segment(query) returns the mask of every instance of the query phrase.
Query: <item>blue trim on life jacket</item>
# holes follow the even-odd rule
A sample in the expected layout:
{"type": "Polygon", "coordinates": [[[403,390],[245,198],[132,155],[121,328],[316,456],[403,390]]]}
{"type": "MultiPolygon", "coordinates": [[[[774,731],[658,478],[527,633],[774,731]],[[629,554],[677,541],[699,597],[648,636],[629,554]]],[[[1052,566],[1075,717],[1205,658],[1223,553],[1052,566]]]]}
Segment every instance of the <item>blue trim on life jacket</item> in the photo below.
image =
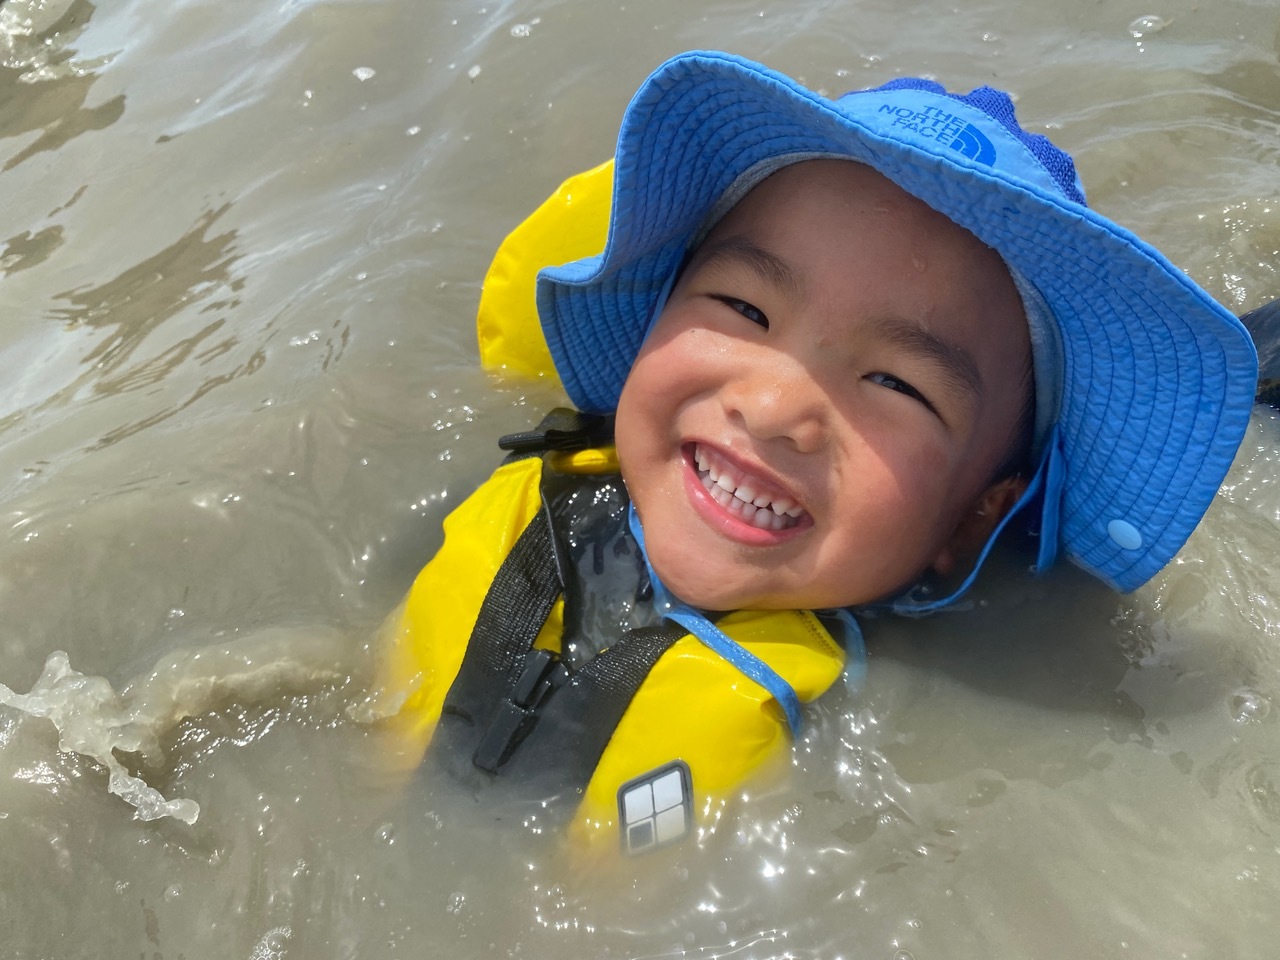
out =
{"type": "Polygon", "coordinates": [[[798,737],[803,725],[800,701],[791,685],[765,662],[723,632],[700,611],[679,600],[665,586],[657,576],[648,559],[643,530],[633,504],[629,508],[629,526],[644,558],[654,592],[655,608],[666,618],[679,624],[751,680],[767,690],[783,710],[793,737],[798,737]]]}

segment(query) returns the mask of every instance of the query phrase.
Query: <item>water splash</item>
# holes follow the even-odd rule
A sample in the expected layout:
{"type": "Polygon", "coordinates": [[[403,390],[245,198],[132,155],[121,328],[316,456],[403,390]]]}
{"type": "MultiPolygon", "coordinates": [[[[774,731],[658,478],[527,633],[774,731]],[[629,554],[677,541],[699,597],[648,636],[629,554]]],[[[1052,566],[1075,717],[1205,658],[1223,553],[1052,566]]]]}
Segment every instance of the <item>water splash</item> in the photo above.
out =
{"type": "Polygon", "coordinates": [[[250,953],[250,960],[278,960],[286,956],[287,946],[293,935],[291,926],[281,925],[267,931],[253,947],[250,953]]]}
{"type": "Polygon", "coordinates": [[[199,814],[199,805],[188,799],[168,800],[138,777],[132,776],[115,755],[114,751],[149,754],[157,750],[154,731],[137,720],[105,678],[85,675],[71,668],[68,655],[62,651],[56,651],[48,657],[42,673],[27,695],[19,694],[0,683],[0,702],[33,716],[49,718],[59,730],[59,749],[93,758],[108,770],[108,790],[135,807],[137,819],[150,820],[170,816],[189,824],[194,823],[199,814]]]}
{"type": "Polygon", "coordinates": [[[20,694],[0,683],[0,702],[29,715],[50,720],[59,730],[59,749],[93,759],[108,771],[108,791],[135,807],[135,819],[150,820],[170,817],[192,825],[201,813],[198,802],[187,798],[168,799],[124,766],[119,754],[139,755],[151,767],[164,762],[161,738],[184,718],[200,714],[223,701],[249,702],[351,679],[350,646],[338,632],[324,629],[279,628],[267,630],[240,641],[169,653],[150,671],[117,691],[106,678],[76,672],[64,651],[51,652],[39,678],[27,694],[20,694]]]}
{"type": "Polygon", "coordinates": [[[1267,697],[1255,690],[1248,688],[1243,688],[1232,693],[1227,700],[1232,719],[1239,723],[1259,722],[1266,719],[1270,713],[1271,703],[1267,697]]]}
{"type": "Polygon", "coordinates": [[[1130,34],[1134,39],[1139,40],[1163,30],[1172,22],[1157,15],[1144,15],[1133,20],[1129,25],[1128,29],[1130,34]]]}

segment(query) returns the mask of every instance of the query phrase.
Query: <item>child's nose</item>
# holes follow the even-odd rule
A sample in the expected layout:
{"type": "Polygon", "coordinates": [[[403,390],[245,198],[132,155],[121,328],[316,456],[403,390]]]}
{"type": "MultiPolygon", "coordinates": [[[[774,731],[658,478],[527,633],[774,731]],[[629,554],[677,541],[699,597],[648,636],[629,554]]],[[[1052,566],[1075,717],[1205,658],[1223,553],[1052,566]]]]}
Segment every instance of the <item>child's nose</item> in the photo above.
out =
{"type": "Polygon", "coordinates": [[[760,440],[786,439],[798,452],[814,452],[821,448],[826,434],[826,405],[824,392],[808,370],[795,359],[777,360],[737,378],[725,391],[726,406],[731,419],[737,419],[752,436],[760,440]]]}

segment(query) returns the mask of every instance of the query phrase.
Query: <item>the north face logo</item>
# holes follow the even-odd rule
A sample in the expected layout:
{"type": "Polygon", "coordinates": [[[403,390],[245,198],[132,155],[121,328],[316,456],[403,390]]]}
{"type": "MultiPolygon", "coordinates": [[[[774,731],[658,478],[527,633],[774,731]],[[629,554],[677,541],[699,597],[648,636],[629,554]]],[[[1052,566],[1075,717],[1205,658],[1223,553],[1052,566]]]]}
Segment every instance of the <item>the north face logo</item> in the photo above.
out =
{"type": "Polygon", "coordinates": [[[879,113],[891,115],[893,127],[913,132],[923,138],[936,140],[940,145],[948,146],[974,161],[988,165],[993,164],[996,158],[995,147],[986,135],[974,125],[938,107],[926,107],[920,110],[909,107],[885,103],[879,107],[879,113]]]}

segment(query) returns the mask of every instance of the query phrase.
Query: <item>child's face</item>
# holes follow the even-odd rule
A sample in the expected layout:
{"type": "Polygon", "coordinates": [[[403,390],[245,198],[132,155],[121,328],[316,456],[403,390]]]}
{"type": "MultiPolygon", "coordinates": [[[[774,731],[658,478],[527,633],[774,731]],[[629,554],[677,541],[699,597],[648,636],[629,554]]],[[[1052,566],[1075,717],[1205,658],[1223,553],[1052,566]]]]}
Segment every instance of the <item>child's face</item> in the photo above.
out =
{"type": "Polygon", "coordinates": [[[617,409],[616,440],[623,476],[645,530],[649,558],[661,580],[684,601],[705,609],[834,607],[871,602],[906,586],[931,567],[947,573],[962,543],[989,530],[1012,496],[992,475],[1011,453],[1029,389],[1030,347],[1020,299],[1000,258],[975,238],[871,169],[851,161],[819,160],[794,164],[770,176],[728,213],[696,251],[632,367],[617,409]]]}

